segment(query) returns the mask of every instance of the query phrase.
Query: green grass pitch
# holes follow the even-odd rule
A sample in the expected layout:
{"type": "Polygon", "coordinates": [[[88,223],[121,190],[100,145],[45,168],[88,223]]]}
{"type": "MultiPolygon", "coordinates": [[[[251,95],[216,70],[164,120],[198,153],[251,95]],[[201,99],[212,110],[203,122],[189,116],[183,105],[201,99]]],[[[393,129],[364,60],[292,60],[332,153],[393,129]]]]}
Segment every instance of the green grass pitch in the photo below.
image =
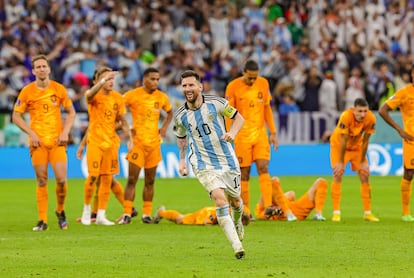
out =
{"type": "MultiPolygon", "coordinates": [[[[245,228],[245,240],[246,258],[239,261],[234,258],[231,246],[218,226],[182,226],[163,220],[157,225],[142,224],[136,217],[130,225],[105,227],[93,225],[86,227],[74,220],[81,215],[83,199],[83,179],[70,179],[66,208],[69,225],[68,230],[60,231],[54,214],[55,204],[54,182],[49,182],[49,231],[35,233],[31,230],[37,221],[34,180],[0,180],[0,277],[188,277],[192,278],[205,277],[414,277],[414,242],[413,237],[414,223],[405,223],[400,220],[401,209],[399,187],[401,177],[372,177],[372,210],[380,219],[380,223],[367,223],[362,220],[362,203],[359,192],[359,183],[356,176],[346,176],[343,181],[342,192],[342,223],[331,223],[331,201],[329,192],[324,212],[327,222],[314,222],[310,220],[295,223],[256,221],[245,228]]],[[[165,179],[157,178],[153,212],[160,205],[186,213],[213,204],[196,179],[165,179]]],[[[298,197],[306,191],[316,177],[302,176],[298,177],[280,177],[284,190],[295,190],[298,197]]],[[[123,210],[112,195],[107,214],[109,219],[117,219],[123,210]]],[[[258,179],[254,177],[251,182],[251,201],[255,204],[259,195],[258,179]]],[[[141,200],[142,180],[138,182],[135,205],[141,214],[141,200]]],[[[325,177],[330,184],[332,177],[325,177]]],[[[120,179],[121,183],[125,185],[125,179],[120,179]]]]}

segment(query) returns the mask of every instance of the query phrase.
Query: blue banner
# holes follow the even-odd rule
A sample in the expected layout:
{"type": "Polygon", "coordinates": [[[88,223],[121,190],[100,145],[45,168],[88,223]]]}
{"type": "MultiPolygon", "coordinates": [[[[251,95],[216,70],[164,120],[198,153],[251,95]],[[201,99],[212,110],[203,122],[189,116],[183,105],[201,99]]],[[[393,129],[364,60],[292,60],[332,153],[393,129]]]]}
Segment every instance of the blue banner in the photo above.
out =
{"type": "MultiPolygon", "coordinates": [[[[320,144],[308,145],[280,145],[278,152],[272,152],[271,161],[269,165],[269,174],[274,175],[332,175],[329,157],[329,144],[320,144]]],[[[371,143],[369,147],[367,155],[370,163],[370,170],[372,175],[403,175],[402,158],[402,148],[401,144],[375,144],[371,143]]],[[[0,150],[0,179],[29,178],[35,177],[33,168],[31,164],[29,152],[28,148],[22,147],[12,148],[2,147],[0,150]]],[[[157,172],[157,176],[167,178],[179,176],[178,171],[179,161],[177,145],[163,144],[162,149],[163,161],[158,165],[157,172]]],[[[78,160],[75,155],[77,146],[70,146],[68,149],[68,178],[81,178],[87,176],[86,159],[78,160]]],[[[120,171],[119,176],[123,177],[127,177],[128,169],[128,163],[125,158],[127,150],[126,146],[122,145],[120,151],[120,171]]],[[[355,174],[350,170],[348,166],[344,174],[348,175],[355,174]]],[[[256,176],[257,172],[254,165],[252,168],[252,176],[256,176]]],[[[49,169],[50,177],[53,177],[53,171],[49,169]]],[[[191,171],[188,176],[194,176],[191,171]]]]}

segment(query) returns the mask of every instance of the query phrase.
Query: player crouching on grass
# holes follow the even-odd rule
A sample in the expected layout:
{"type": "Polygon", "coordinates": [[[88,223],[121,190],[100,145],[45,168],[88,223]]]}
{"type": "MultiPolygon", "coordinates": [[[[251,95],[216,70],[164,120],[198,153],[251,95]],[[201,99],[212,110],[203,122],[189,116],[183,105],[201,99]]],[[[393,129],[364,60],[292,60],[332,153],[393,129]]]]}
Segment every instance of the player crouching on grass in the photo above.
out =
{"type": "Polygon", "coordinates": [[[311,220],[320,221],[325,221],[322,212],[327,196],[327,181],[322,178],[317,178],[308,191],[296,200],[294,191],[283,192],[279,177],[272,177],[272,206],[266,208],[263,204],[263,197],[261,196],[255,209],[255,213],[259,220],[282,220],[293,221],[306,219],[313,209],[314,211],[314,215],[311,220]]]}

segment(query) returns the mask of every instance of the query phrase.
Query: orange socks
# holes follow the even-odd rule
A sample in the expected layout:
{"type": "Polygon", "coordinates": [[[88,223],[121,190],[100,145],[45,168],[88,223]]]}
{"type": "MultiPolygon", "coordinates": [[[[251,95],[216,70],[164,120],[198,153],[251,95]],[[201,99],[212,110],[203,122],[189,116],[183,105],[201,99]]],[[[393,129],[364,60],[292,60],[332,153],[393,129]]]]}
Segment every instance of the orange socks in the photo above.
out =
{"type": "Polygon", "coordinates": [[[88,204],[87,205],[91,204],[92,197],[96,187],[96,180],[93,181],[92,177],[90,176],[89,175],[84,184],[84,204],[88,204]]]}
{"type": "Polygon", "coordinates": [[[100,184],[98,194],[98,210],[106,210],[108,202],[109,202],[110,192],[111,183],[112,179],[112,175],[101,175],[100,178],[100,184]]]}
{"type": "Polygon", "coordinates": [[[333,210],[336,211],[340,211],[341,192],[341,183],[336,182],[332,182],[331,187],[331,194],[333,210]]]}
{"type": "Polygon", "coordinates": [[[267,173],[265,174],[263,174],[259,175],[260,191],[263,199],[264,205],[265,208],[272,205],[272,183],[270,175],[267,173]]]}
{"type": "Polygon", "coordinates": [[[371,211],[371,189],[370,184],[361,184],[360,186],[360,190],[363,203],[363,207],[365,212],[371,211]]]}
{"type": "Polygon", "coordinates": [[[249,181],[241,181],[241,197],[243,201],[244,207],[244,211],[249,214],[250,214],[250,196],[249,185],[249,181]]]}
{"type": "Polygon", "coordinates": [[[48,190],[47,185],[43,186],[36,185],[36,196],[38,211],[38,220],[43,220],[45,224],[46,222],[47,224],[48,217],[47,219],[48,203],[48,190]]]}
{"type": "Polygon", "coordinates": [[[124,214],[131,215],[132,211],[133,203],[133,201],[128,200],[124,200],[123,205],[124,214]]]}
{"type": "Polygon", "coordinates": [[[319,213],[321,213],[325,204],[326,199],[327,195],[327,188],[328,186],[326,180],[320,180],[317,185],[317,187],[315,195],[315,211],[319,213]]]}
{"type": "Polygon", "coordinates": [[[152,202],[150,201],[144,201],[143,204],[143,215],[146,215],[151,216],[152,210],[152,202]]]}
{"type": "Polygon", "coordinates": [[[410,213],[410,206],[409,208],[411,193],[411,181],[405,180],[407,179],[402,179],[400,186],[401,197],[402,205],[402,215],[409,215],[410,213]]]}
{"type": "Polygon", "coordinates": [[[176,222],[177,217],[181,214],[178,211],[174,210],[161,210],[159,213],[160,216],[165,219],[175,222],[176,222]]]}
{"type": "Polygon", "coordinates": [[[62,186],[56,185],[56,189],[57,205],[57,212],[60,213],[64,210],[64,205],[67,194],[67,185],[66,183],[62,186]]]}

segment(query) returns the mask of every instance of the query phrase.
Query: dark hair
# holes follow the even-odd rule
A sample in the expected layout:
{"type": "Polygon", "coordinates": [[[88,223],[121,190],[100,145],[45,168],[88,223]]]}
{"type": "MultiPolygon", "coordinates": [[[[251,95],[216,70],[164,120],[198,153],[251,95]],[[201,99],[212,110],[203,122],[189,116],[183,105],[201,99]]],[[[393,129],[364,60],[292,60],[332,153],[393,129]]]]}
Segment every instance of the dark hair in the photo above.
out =
{"type": "Polygon", "coordinates": [[[195,71],[191,70],[188,70],[184,71],[181,75],[180,80],[181,82],[184,78],[191,77],[195,77],[196,80],[200,82],[200,77],[195,71]]]}
{"type": "Polygon", "coordinates": [[[151,67],[148,68],[144,71],[143,76],[146,76],[150,73],[159,73],[159,70],[155,68],[151,67]]]}
{"type": "Polygon", "coordinates": [[[354,103],[354,107],[356,107],[360,106],[364,107],[368,106],[368,102],[364,99],[362,98],[358,98],[356,99],[355,99],[354,103]]]}
{"type": "Polygon", "coordinates": [[[256,61],[252,60],[247,60],[244,67],[243,71],[258,71],[259,69],[258,63],[256,61]]]}

